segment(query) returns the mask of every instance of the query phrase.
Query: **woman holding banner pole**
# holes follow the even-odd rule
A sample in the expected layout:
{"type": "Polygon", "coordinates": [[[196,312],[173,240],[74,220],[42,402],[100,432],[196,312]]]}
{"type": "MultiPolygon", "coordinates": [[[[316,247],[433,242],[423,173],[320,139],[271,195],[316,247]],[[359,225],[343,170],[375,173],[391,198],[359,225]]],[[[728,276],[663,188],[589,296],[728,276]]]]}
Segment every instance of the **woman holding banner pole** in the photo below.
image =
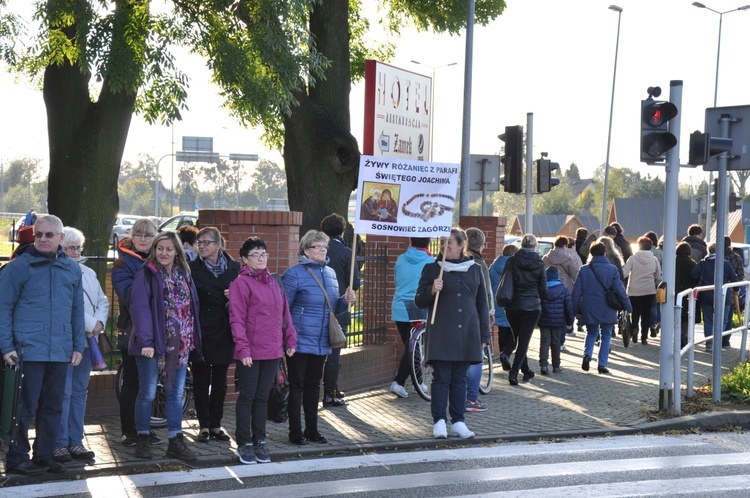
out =
{"type": "Polygon", "coordinates": [[[461,228],[453,228],[448,239],[442,239],[443,260],[428,264],[423,268],[414,301],[418,308],[428,308],[426,360],[433,366],[433,372],[431,408],[434,423],[433,434],[435,438],[447,438],[446,409],[450,412],[453,435],[463,438],[473,438],[474,434],[465,424],[466,377],[469,365],[482,362],[482,348],[490,339],[490,329],[488,303],[480,267],[465,253],[467,236],[461,228]],[[437,299],[439,304],[432,307],[437,299]]]}

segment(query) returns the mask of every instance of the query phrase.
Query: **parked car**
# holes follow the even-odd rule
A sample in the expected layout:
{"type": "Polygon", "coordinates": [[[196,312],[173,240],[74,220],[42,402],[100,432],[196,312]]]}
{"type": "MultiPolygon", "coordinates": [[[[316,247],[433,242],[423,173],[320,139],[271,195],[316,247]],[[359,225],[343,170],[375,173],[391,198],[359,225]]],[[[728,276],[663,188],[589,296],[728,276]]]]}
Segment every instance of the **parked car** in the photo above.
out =
{"type": "MultiPolygon", "coordinates": [[[[554,247],[554,238],[544,237],[537,237],[537,246],[536,250],[540,256],[544,256],[548,252],[554,247]]],[[[520,248],[521,244],[522,237],[518,237],[510,243],[514,244],[520,248]]],[[[506,237],[506,244],[510,242],[508,242],[509,237],[506,237]]]]}
{"type": "Polygon", "coordinates": [[[159,232],[166,231],[177,231],[181,227],[186,225],[193,226],[197,226],[198,214],[197,212],[183,212],[168,219],[159,226],[159,232]]]}
{"type": "Polygon", "coordinates": [[[118,214],[111,231],[110,240],[111,245],[116,248],[120,240],[130,237],[133,224],[142,217],[136,215],[118,214]]]}

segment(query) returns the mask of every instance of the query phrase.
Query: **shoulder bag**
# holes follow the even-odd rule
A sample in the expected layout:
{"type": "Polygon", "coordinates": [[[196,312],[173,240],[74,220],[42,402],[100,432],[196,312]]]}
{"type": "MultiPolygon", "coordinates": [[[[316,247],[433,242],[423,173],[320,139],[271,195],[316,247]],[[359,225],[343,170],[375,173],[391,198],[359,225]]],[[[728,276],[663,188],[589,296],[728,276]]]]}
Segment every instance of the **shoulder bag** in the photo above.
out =
{"type": "Polygon", "coordinates": [[[289,383],[288,378],[288,373],[285,356],[279,360],[279,368],[276,373],[274,379],[268,398],[267,409],[267,418],[275,422],[280,423],[285,422],[288,417],[289,383]]]}
{"type": "Polygon", "coordinates": [[[506,307],[512,304],[514,296],[513,277],[512,273],[513,261],[513,257],[510,257],[507,262],[499,284],[496,295],[496,301],[498,306],[502,307],[506,307]]]}
{"type": "Polygon", "coordinates": [[[324,296],[329,309],[329,322],[328,326],[329,332],[329,343],[332,348],[344,348],[347,344],[347,339],[333,311],[326,289],[321,282],[308,266],[307,270],[322,290],[324,296]]]}
{"type": "Polygon", "coordinates": [[[608,288],[604,285],[594,270],[593,265],[589,265],[591,271],[600,285],[604,288],[604,292],[606,301],[609,306],[614,309],[618,311],[626,309],[621,302],[619,297],[614,291],[612,287],[608,288]]]}

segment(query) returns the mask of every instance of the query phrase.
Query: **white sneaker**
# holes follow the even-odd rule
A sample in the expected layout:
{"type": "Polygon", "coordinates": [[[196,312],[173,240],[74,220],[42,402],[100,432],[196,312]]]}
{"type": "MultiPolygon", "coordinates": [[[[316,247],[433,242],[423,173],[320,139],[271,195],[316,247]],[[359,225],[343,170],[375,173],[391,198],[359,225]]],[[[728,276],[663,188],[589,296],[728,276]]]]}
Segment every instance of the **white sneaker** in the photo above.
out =
{"type": "Polygon", "coordinates": [[[429,388],[426,384],[422,383],[419,388],[423,393],[429,393],[429,388]]]}
{"type": "Polygon", "coordinates": [[[456,436],[465,439],[473,438],[475,436],[474,432],[470,431],[464,422],[457,422],[452,425],[451,432],[453,436],[456,436]]]}
{"type": "Polygon", "coordinates": [[[439,439],[443,439],[447,438],[447,434],[446,421],[441,419],[434,424],[433,431],[434,438],[439,439]]]}
{"type": "Polygon", "coordinates": [[[391,392],[397,395],[398,397],[403,398],[408,398],[408,393],[405,388],[394,381],[391,385],[390,389],[390,393],[391,392]]]}

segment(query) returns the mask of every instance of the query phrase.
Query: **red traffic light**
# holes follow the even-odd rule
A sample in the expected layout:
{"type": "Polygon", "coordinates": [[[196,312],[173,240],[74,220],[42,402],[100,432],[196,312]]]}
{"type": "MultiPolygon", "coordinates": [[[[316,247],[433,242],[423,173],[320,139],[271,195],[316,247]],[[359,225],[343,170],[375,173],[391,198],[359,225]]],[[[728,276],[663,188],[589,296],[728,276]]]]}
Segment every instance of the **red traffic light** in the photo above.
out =
{"type": "Polygon", "coordinates": [[[648,104],[648,101],[644,101],[645,103],[642,109],[642,118],[644,123],[654,128],[660,127],[666,124],[670,120],[677,116],[678,111],[675,105],[669,102],[663,101],[655,101],[648,104]]]}
{"type": "Polygon", "coordinates": [[[677,145],[677,137],[668,131],[668,122],[677,116],[678,110],[675,105],[667,101],[655,101],[650,98],[641,101],[641,140],[640,157],[641,161],[650,164],[660,163],[666,161],[666,152],[677,145]]]}

